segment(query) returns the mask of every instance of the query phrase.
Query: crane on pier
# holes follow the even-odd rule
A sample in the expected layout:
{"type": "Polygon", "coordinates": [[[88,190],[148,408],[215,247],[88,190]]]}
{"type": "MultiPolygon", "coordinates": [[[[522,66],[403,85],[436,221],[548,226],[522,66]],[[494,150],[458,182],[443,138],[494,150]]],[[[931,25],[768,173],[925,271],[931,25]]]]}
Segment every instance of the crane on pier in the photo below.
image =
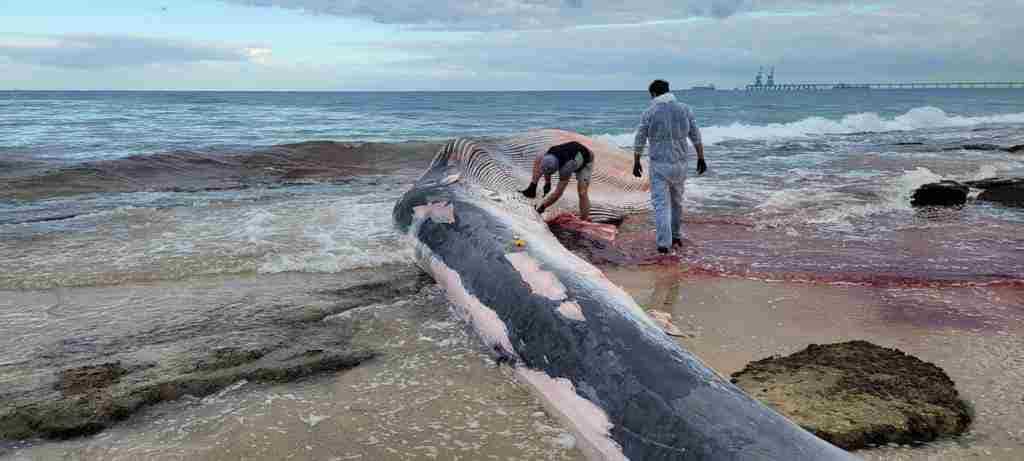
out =
{"type": "Polygon", "coordinates": [[[794,83],[776,83],[774,66],[768,67],[760,66],[753,83],[746,85],[746,91],[806,91],[833,90],[912,89],[1024,89],[1024,81],[965,81],[943,82],[889,82],[855,83],[842,82],[834,83],[816,82],[794,83]]]}

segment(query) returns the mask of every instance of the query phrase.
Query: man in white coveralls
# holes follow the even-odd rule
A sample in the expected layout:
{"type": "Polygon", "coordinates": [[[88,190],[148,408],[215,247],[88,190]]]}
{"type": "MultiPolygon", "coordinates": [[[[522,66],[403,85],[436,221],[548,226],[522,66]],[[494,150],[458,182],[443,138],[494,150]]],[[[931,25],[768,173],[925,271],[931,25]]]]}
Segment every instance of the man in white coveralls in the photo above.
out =
{"type": "Polygon", "coordinates": [[[687,137],[692,141],[698,156],[697,175],[702,175],[707,169],[704,157],[704,151],[700,133],[691,110],[688,106],[678,101],[670,91],[668,81],[654,80],[648,88],[653,102],[643,114],[634,142],[634,176],[641,177],[643,171],[640,161],[645,145],[650,141],[649,156],[649,166],[651,170],[651,195],[655,213],[657,252],[664,254],[669,252],[671,248],[682,246],[682,209],[687,160],[687,137]]]}

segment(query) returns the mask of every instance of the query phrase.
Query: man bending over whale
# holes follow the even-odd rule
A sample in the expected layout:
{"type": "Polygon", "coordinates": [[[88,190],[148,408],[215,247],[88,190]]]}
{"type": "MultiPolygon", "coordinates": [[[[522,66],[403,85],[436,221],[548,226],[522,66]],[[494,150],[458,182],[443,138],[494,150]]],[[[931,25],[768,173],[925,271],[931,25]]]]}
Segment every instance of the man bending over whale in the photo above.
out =
{"type": "Polygon", "coordinates": [[[580,209],[580,220],[589,221],[590,204],[588,192],[593,169],[593,153],[579,142],[572,141],[551,147],[544,154],[538,155],[534,162],[532,179],[528,187],[521,192],[528,198],[535,198],[537,185],[542,173],[546,179],[542,194],[547,197],[536,209],[538,213],[542,213],[560,199],[568,185],[570,179],[574,173],[577,180],[580,209]],[[553,194],[547,195],[551,188],[551,176],[557,171],[559,175],[559,181],[553,194]]]}

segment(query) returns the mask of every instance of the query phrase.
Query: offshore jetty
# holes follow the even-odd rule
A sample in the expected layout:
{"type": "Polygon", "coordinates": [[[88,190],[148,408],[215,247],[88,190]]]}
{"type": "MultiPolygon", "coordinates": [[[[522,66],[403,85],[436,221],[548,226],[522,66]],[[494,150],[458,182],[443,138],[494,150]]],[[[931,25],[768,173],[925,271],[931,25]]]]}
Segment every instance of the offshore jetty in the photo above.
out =
{"type": "Polygon", "coordinates": [[[1024,89],[1024,81],[956,81],[940,82],[936,81],[855,83],[843,82],[812,82],[780,83],[775,81],[775,72],[774,67],[766,74],[764,68],[760,69],[753,82],[745,87],[746,91],[760,92],[765,91],[810,91],[833,90],[872,90],[943,89],[1024,89]]]}
{"type": "Polygon", "coordinates": [[[815,436],[741,391],[671,339],[626,292],[608,280],[601,271],[564,248],[548,229],[544,219],[576,205],[571,199],[541,217],[517,190],[528,182],[533,157],[551,146],[573,140],[590,147],[598,159],[591,188],[592,218],[601,221],[617,221],[627,214],[646,209],[648,184],[630,176],[631,155],[619,149],[575,133],[547,130],[499,140],[458,139],[441,148],[426,172],[396,204],[392,215],[397,229],[412,241],[418,265],[429,273],[444,289],[459,315],[471,325],[497,360],[514,368],[518,377],[537,391],[548,407],[576,433],[580,448],[592,460],[849,460],[857,458],[815,436]]]}

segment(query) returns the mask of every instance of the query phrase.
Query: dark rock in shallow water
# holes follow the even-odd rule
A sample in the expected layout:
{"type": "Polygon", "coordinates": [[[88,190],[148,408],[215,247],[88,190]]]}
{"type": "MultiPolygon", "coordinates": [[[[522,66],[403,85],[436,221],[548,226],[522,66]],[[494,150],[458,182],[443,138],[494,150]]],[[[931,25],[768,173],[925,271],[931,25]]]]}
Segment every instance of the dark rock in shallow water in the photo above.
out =
{"type": "Polygon", "coordinates": [[[973,188],[983,189],[983,192],[976,198],[980,201],[985,201],[996,202],[1004,205],[1016,207],[1024,207],[1024,178],[1009,178],[993,177],[975,181],[969,181],[964,183],[973,188]]]}
{"type": "Polygon", "coordinates": [[[984,184],[985,187],[975,186],[974,187],[986,189],[976,198],[980,201],[986,201],[999,203],[1003,205],[1015,207],[1024,207],[1024,178],[994,178],[998,180],[984,184]]]}
{"type": "MultiPolygon", "coordinates": [[[[116,383],[110,379],[97,379],[86,382],[61,382],[64,387],[63,398],[33,402],[0,411],[0,438],[17,439],[38,436],[50,438],[68,438],[95,433],[129,416],[145,406],[189,395],[200,397],[212,394],[234,383],[244,380],[263,382],[284,382],[323,372],[342,370],[356,366],[374,356],[374,352],[363,350],[349,350],[342,348],[331,350],[308,350],[297,348],[281,350],[272,357],[241,364],[228,363],[222,368],[213,368],[163,379],[116,383]],[[69,393],[68,388],[74,388],[75,392],[69,393]]],[[[118,368],[118,364],[102,364],[88,367],[93,369],[118,368]]]]}
{"type": "Polygon", "coordinates": [[[1015,178],[993,177],[980,180],[965,181],[964,184],[973,188],[982,189],[987,189],[1018,185],[1024,185],[1024,178],[1015,178]]]}
{"type": "Polygon", "coordinates": [[[911,203],[914,206],[952,206],[963,205],[966,201],[969,190],[968,187],[955,181],[945,180],[935,183],[926,184],[917,189],[912,196],[911,203]]]}
{"type": "Polygon", "coordinates": [[[1004,150],[1003,147],[995,144],[981,143],[983,144],[967,144],[962,146],[962,149],[967,150],[995,151],[999,151],[1004,150]]]}
{"type": "Polygon", "coordinates": [[[773,357],[753,362],[733,376],[732,381],[752,396],[761,400],[818,436],[840,447],[851,450],[890,443],[907,444],[921,443],[965,432],[972,418],[968,404],[960,398],[953,382],[940,368],[894,349],[883,348],[864,341],[826,345],[813,345],[788,357],[773,357]]]}
{"type": "Polygon", "coordinates": [[[1000,145],[988,143],[977,143],[975,144],[968,144],[945,148],[942,150],[949,151],[965,150],[978,151],[998,151],[1016,153],[1024,150],[1024,145],[1015,145],[1007,147],[1000,145]]]}

